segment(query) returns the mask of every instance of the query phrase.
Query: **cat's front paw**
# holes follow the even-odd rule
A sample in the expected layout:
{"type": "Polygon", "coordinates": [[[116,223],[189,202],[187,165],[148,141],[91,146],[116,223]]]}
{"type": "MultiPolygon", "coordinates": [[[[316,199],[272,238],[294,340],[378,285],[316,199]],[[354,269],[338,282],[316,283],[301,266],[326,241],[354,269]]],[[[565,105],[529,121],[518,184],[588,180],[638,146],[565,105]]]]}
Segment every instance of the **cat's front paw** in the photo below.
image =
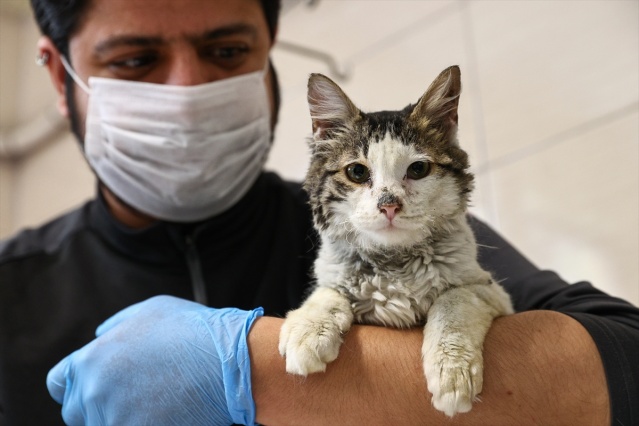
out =
{"type": "Polygon", "coordinates": [[[481,351],[466,351],[462,349],[456,348],[450,351],[438,350],[431,354],[424,354],[424,370],[427,381],[428,389],[432,394],[432,404],[438,410],[444,412],[447,416],[451,417],[458,413],[464,413],[471,410],[473,401],[477,400],[477,395],[481,392],[483,384],[483,360],[481,351]]]}
{"type": "Polygon", "coordinates": [[[348,331],[353,321],[353,317],[350,305],[347,301],[330,306],[330,309],[324,309],[313,304],[306,304],[296,310],[289,312],[280,332],[279,349],[280,354],[286,357],[286,369],[288,373],[306,376],[311,373],[322,372],[326,370],[327,363],[331,362],[337,358],[342,341],[342,335],[348,331]]]}

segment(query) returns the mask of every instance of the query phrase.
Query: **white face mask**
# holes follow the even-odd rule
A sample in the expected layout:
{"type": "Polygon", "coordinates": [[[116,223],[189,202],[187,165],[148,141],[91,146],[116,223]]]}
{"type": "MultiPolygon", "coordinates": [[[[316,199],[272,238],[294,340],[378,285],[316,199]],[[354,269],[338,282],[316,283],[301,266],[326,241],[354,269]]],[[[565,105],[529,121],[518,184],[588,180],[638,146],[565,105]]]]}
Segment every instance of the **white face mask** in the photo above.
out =
{"type": "Polygon", "coordinates": [[[219,214],[234,205],[249,189],[260,174],[269,150],[271,135],[269,100],[264,81],[265,70],[195,86],[176,86],[93,77],[89,78],[89,87],[79,78],[63,58],[65,67],[76,83],[89,94],[84,150],[90,164],[102,182],[125,202],[142,212],[159,219],[181,222],[197,221],[219,214]]]}

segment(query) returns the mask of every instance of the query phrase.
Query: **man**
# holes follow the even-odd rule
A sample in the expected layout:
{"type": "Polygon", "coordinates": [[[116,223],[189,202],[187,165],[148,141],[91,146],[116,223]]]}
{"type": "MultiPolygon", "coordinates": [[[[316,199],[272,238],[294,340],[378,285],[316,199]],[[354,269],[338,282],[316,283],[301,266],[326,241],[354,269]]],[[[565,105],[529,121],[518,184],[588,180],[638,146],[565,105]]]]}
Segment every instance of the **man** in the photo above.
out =
{"type": "MultiPolygon", "coordinates": [[[[287,375],[277,350],[280,318],[289,309],[298,306],[309,284],[307,276],[315,253],[310,217],[300,188],[260,171],[278,109],[273,68],[267,70],[269,52],[276,34],[278,2],[265,0],[31,0],[44,36],[38,45],[59,96],[59,111],[68,117],[100,182],[97,199],[44,227],[26,232],[0,246],[0,414],[8,424],[55,424],[61,422],[59,401],[67,424],[443,424],[451,421],[431,407],[421,368],[421,331],[355,326],[346,337],[338,358],[326,371],[303,380],[287,375]],[[148,298],[162,293],[180,298],[148,298]],[[197,142],[210,142],[203,151],[197,142]]],[[[485,379],[480,401],[467,413],[453,418],[458,424],[636,424],[639,420],[638,364],[631,361],[639,346],[639,312],[631,305],[599,293],[586,282],[568,286],[554,274],[539,271],[481,222],[470,219],[480,244],[497,248],[480,252],[480,262],[500,280],[511,295],[518,314],[496,320],[485,341],[485,379]]]]}

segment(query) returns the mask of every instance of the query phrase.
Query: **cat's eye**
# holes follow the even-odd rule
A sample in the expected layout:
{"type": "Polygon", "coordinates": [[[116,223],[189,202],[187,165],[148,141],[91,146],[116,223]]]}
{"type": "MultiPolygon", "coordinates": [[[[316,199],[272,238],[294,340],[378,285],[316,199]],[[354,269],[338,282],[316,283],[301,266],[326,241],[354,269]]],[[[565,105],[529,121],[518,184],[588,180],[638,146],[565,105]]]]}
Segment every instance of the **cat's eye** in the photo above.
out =
{"type": "Polygon", "coordinates": [[[422,161],[418,161],[413,163],[408,167],[406,176],[411,179],[416,180],[421,179],[427,176],[430,170],[430,163],[422,161]]]}
{"type": "Polygon", "coordinates": [[[356,183],[363,183],[369,180],[370,176],[370,172],[367,167],[359,163],[352,163],[346,167],[346,174],[348,178],[352,181],[356,183]]]}

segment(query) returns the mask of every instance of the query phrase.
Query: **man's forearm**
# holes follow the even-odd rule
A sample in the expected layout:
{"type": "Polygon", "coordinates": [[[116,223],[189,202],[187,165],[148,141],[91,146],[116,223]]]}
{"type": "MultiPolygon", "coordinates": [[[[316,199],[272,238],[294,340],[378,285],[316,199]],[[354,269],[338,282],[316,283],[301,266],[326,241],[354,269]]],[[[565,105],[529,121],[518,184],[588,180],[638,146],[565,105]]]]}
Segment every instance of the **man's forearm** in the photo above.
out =
{"type": "Polygon", "coordinates": [[[253,394],[257,408],[257,421],[266,425],[361,424],[399,425],[478,424],[484,425],[533,424],[608,424],[610,420],[608,394],[602,363],[594,343],[584,328],[570,317],[550,311],[533,311],[496,319],[486,338],[484,349],[484,384],[480,402],[476,402],[469,413],[455,416],[453,422],[431,406],[421,364],[421,346],[423,335],[421,329],[403,330],[369,326],[354,326],[345,338],[338,359],[329,365],[325,373],[312,374],[305,378],[285,373],[285,362],[276,350],[282,319],[264,317],[255,322],[249,336],[252,372],[253,394]]]}

